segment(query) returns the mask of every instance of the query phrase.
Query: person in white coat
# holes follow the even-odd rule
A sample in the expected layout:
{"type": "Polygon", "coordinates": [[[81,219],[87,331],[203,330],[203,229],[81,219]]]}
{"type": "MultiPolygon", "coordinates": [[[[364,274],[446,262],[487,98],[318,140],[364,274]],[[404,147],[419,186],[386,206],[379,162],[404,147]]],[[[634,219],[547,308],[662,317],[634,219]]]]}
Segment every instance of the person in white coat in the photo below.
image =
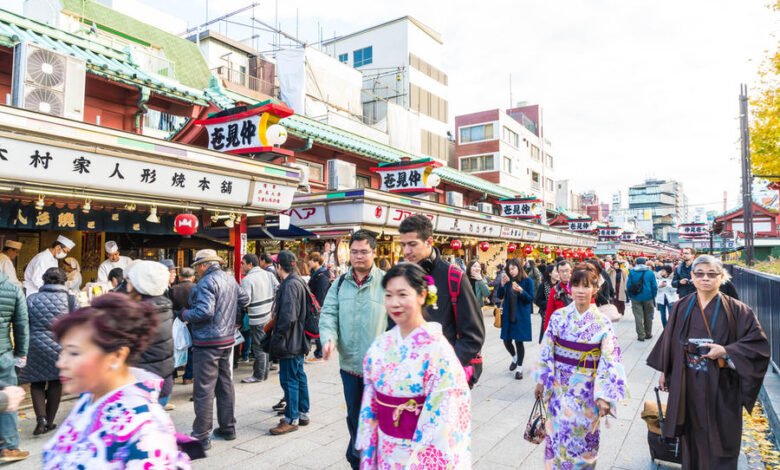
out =
{"type": "Polygon", "coordinates": [[[672,284],[672,278],[673,268],[668,265],[664,265],[656,274],[658,289],[656,297],[656,304],[659,310],[663,327],[665,328],[667,321],[667,312],[671,312],[672,304],[678,300],[678,296],[676,288],[672,284]]]}
{"type": "Polygon", "coordinates": [[[37,292],[43,284],[43,274],[50,268],[55,268],[59,267],[59,260],[64,259],[76,244],[65,236],[60,235],[50,248],[46,249],[34,256],[25,269],[23,286],[27,297],[37,292]]]}
{"type": "Polygon", "coordinates": [[[18,279],[16,269],[13,262],[18,255],[22,247],[22,243],[18,242],[19,241],[6,240],[0,256],[0,271],[8,276],[9,281],[20,287],[23,285],[18,279]]]}
{"type": "Polygon", "coordinates": [[[121,268],[125,273],[132,259],[126,256],[120,256],[119,247],[115,241],[109,241],[105,243],[105,248],[107,259],[100,264],[97,276],[98,282],[107,284],[108,282],[109,284],[108,275],[114,268],[121,268]]]}

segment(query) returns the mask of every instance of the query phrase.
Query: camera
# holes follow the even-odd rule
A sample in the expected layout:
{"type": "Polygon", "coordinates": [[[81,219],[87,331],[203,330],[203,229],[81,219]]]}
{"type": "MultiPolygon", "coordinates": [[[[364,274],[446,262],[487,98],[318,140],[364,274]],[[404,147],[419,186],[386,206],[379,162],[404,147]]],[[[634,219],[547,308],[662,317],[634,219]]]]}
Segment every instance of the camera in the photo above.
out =
{"type": "Polygon", "coordinates": [[[695,346],[695,353],[702,356],[707,354],[710,352],[710,348],[704,345],[708,344],[712,344],[713,340],[710,338],[689,338],[689,344],[695,346]]]}

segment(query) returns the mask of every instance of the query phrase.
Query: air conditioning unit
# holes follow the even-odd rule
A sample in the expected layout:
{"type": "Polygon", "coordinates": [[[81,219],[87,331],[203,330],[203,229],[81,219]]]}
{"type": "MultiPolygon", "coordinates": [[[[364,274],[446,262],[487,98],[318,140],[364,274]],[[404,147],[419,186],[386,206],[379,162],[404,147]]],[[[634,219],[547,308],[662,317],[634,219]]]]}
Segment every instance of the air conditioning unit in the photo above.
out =
{"type": "Polygon", "coordinates": [[[328,191],[334,191],[348,189],[353,189],[357,187],[356,168],[355,164],[338,160],[327,160],[328,176],[328,191]]]}
{"type": "Polygon", "coordinates": [[[467,209],[474,211],[478,211],[478,207],[475,205],[470,205],[466,207],[468,208],[467,209]]]}
{"type": "Polygon", "coordinates": [[[480,212],[489,214],[493,214],[493,205],[489,203],[481,202],[477,204],[477,210],[480,212]]]}
{"type": "Polygon", "coordinates": [[[83,60],[46,49],[29,42],[17,44],[14,50],[13,85],[13,105],[21,108],[76,120],[83,121],[86,71],[86,65],[83,60]]]}
{"type": "Polygon", "coordinates": [[[446,203],[451,206],[458,207],[463,207],[463,193],[454,191],[446,191],[446,203]]]}
{"type": "Polygon", "coordinates": [[[301,178],[298,184],[297,192],[307,193],[311,193],[311,188],[309,183],[310,179],[310,166],[297,163],[286,163],[282,165],[288,167],[293,168],[301,172],[301,178]]]}

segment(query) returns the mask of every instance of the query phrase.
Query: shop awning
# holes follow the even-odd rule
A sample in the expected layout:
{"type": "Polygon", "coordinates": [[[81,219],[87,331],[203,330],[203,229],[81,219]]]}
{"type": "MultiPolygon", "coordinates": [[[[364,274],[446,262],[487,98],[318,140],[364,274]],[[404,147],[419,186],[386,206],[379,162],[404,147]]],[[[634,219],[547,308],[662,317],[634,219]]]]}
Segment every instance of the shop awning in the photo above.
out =
{"type": "MultiPolygon", "coordinates": [[[[277,226],[251,226],[247,227],[247,239],[252,240],[272,239],[281,240],[294,240],[306,238],[319,238],[318,234],[294,225],[290,225],[288,229],[282,229],[277,226]]],[[[221,240],[229,238],[229,229],[225,227],[207,229],[205,233],[210,236],[221,240]]]]}

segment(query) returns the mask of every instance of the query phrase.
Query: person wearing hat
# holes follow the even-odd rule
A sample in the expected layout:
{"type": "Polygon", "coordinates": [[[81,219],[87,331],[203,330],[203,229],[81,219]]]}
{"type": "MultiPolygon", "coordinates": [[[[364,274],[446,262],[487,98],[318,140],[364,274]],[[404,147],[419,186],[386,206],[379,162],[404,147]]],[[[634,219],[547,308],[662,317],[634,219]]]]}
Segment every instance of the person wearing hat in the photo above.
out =
{"type": "Polygon", "coordinates": [[[22,243],[18,242],[19,241],[6,240],[0,256],[0,271],[8,276],[9,281],[21,287],[21,283],[18,279],[15,266],[14,266],[13,262],[18,255],[22,247],[22,243]]]}
{"type": "Polygon", "coordinates": [[[60,235],[52,245],[32,258],[25,270],[23,283],[25,290],[27,296],[37,292],[44,285],[43,277],[44,273],[50,268],[55,267],[59,267],[59,260],[66,258],[69,252],[75,247],[75,243],[71,240],[64,236],[60,235]]]}
{"type": "Polygon", "coordinates": [[[182,311],[181,318],[192,326],[193,364],[194,379],[193,398],[195,413],[192,437],[199,440],[207,451],[211,445],[210,436],[213,424],[213,403],[216,395],[218,425],[213,434],[226,440],[235,440],[235,393],[232,378],[232,349],[234,345],[238,312],[249,305],[250,299],[246,292],[231,275],[223,271],[220,266],[226,263],[213,249],[198,250],[192,265],[200,278],[193,290],[190,299],[190,307],[182,311]]]}
{"type": "Polygon", "coordinates": [[[107,259],[103,261],[99,267],[97,277],[99,282],[108,284],[108,274],[115,268],[122,268],[126,273],[128,265],[133,260],[128,257],[120,255],[119,248],[115,241],[109,241],[105,243],[105,250],[107,257],[107,259]]]}
{"type": "Polygon", "coordinates": [[[159,261],[163,265],[168,269],[169,273],[168,286],[169,288],[176,283],[177,272],[177,268],[175,262],[171,259],[163,259],[159,261]]]}

